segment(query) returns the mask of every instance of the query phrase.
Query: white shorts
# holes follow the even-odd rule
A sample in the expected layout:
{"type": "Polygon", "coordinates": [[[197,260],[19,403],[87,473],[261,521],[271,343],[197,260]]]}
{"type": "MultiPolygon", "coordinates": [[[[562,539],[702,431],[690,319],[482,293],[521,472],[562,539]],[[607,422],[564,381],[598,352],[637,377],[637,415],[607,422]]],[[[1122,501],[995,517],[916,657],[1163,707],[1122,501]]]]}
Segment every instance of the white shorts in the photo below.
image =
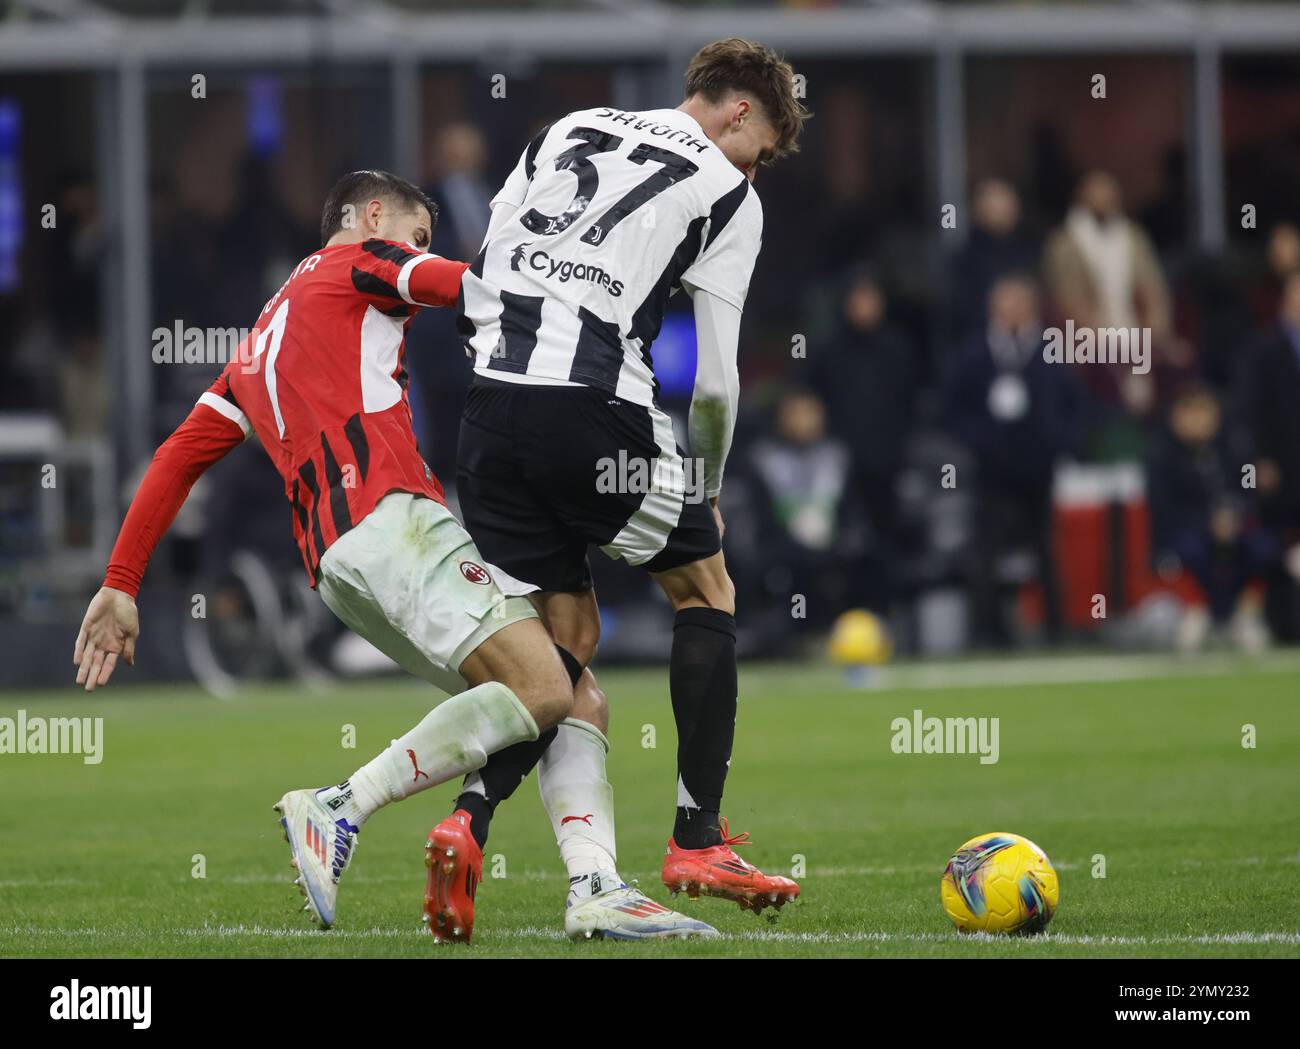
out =
{"type": "Polygon", "coordinates": [[[511,624],[538,615],[524,595],[537,588],[516,580],[482,559],[469,534],[446,507],[431,499],[400,492],[387,494],[365,519],[332,544],[321,559],[317,589],[323,601],[345,625],[411,673],[455,695],[467,686],[457,671],[463,660],[491,635],[511,624]]]}

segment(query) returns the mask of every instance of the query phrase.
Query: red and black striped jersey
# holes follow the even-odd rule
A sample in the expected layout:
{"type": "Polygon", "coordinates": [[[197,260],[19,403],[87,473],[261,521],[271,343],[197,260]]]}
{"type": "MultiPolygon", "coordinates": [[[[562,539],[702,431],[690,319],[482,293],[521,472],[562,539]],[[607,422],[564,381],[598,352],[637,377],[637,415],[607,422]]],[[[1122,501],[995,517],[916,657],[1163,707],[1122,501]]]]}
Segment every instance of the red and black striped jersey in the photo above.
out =
{"type": "Polygon", "coordinates": [[[110,562],[105,584],[135,595],[150,555],[199,474],[254,432],[281,474],[292,510],[295,537],[314,586],[321,556],[334,541],[361,521],[388,492],[403,491],[443,501],[442,487],[420,456],[412,425],[404,360],[406,328],[420,307],[455,305],[466,266],[383,239],[325,247],[302,260],[264,308],[249,336],[182,425],[158,451],[128,513],[110,562]]]}

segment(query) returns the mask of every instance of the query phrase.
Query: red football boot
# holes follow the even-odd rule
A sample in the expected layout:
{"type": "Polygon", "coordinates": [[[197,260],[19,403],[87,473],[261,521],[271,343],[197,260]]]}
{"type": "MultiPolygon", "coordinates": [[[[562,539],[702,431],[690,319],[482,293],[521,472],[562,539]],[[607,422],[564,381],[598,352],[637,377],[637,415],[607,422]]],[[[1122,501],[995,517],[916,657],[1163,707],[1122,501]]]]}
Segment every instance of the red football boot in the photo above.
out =
{"type": "Polygon", "coordinates": [[[482,851],[470,832],[470,816],[465,810],[458,810],[431,830],[426,846],[426,866],[428,870],[423,906],[423,920],[437,942],[470,943],[474,922],[474,898],[482,874],[482,851]]]}
{"type": "Polygon", "coordinates": [[[766,875],[739,857],[733,850],[733,846],[750,844],[748,832],[730,837],[728,821],[723,817],[720,822],[723,840],[721,844],[698,850],[681,850],[671,838],[662,868],[662,879],[666,889],[675,894],[684,890],[692,899],[702,895],[719,897],[737,902],[741,908],[760,913],[766,905],[779,909],[787,902],[798,898],[801,889],[794,881],[786,877],[766,875]]]}

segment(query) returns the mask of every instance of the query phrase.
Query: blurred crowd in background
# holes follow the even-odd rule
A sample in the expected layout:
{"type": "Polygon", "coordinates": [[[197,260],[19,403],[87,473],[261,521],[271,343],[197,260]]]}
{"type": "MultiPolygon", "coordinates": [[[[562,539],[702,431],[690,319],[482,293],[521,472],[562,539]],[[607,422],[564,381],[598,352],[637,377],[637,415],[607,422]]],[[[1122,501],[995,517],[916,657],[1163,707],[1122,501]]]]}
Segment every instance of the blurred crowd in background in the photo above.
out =
{"type": "MultiPolygon", "coordinates": [[[[801,153],[758,177],[766,225],[741,343],[742,415],[723,493],[727,551],[752,652],[796,653],[817,644],[844,610],[865,607],[886,620],[902,652],[938,653],[1098,639],[1193,649],[1220,642],[1251,650],[1300,637],[1300,65],[1290,57],[1224,60],[1225,246],[1210,253],[1199,247],[1188,166],[1187,69],[1174,55],[970,61],[967,88],[967,202],[947,229],[929,145],[925,70],[907,58],[802,62],[814,115],[801,153]],[[1043,329],[1073,325],[1150,330],[1152,366],[1047,363],[1043,329]],[[1097,103],[1082,87],[1096,67],[1108,71],[1109,99],[1097,103]]],[[[332,71],[216,77],[201,109],[180,77],[151,84],[149,194],[152,325],[247,326],[293,265],[317,245],[319,207],[330,181],[348,169],[389,164],[382,76],[332,71]]],[[[49,196],[60,208],[55,231],[24,223],[18,269],[0,289],[0,411],[50,412],[69,434],[110,435],[121,392],[104,352],[102,183],[76,129],[88,127],[87,82],[0,76],[0,105],[20,113],[28,152],[18,169],[25,217],[49,196]],[[58,143],[34,159],[31,142],[58,143]]],[[[616,69],[591,66],[526,70],[507,100],[491,100],[474,69],[426,70],[419,179],[443,209],[432,251],[472,259],[487,227],[488,203],[532,132],[557,114],[614,100],[616,69]]],[[[241,547],[299,571],[276,474],[260,453],[245,447],[219,466],[196,495],[204,511],[178,521],[176,548],[150,575],[216,572],[241,547]]],[[[470,375],[449,310],[421,315],[407,340],[418,435],[432,469],[452,487],[460,409],[470,375]]],[[[609,609],[605,653],[636,655],[638,630],[659,613],[643,577],[594,554],[598,590],[609,609]]],[[[684,423],[691,393],[689,303],[683,295],[654,355],[664,377],[664,405],[684,423]]],[[[189,364],[157,369],[152,419],[159,440],[183,417],[216,368],[189,364]]],[[[119,463],[125,492],[143,464],[119,463]]]]}

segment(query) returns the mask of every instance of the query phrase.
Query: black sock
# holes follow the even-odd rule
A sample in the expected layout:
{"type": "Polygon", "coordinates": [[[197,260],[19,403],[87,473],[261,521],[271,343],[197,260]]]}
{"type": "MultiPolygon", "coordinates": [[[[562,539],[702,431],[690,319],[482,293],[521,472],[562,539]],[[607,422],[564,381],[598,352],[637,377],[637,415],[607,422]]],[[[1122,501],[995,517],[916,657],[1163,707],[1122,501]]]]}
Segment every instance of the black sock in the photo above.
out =
{"type": "Polygon", "coordinates": [[[465,791],[456,800],[452,810],[463,810],[471,817],[470,830],[480,849],[485,847],[487,839],[488,829],[493,812],[493,808],[485,796],[475,791],[465,791]]]}
{"type": "Polygon", "coordinates": [[[715,609],[692,607],[676,613],[670,671],[670,690],[678,734],[678,773],[694,803],[693,807],[678,806],[673,836],[679,848],[698,849],[721,843],[718,815],[734,738],[738,684],[735,647],[736,629],[734,615],[715,609]]]}
{"type": "MultiPolygon", "coordinates": [[[[481,850],[485,847],[491,820],[497,806],[512,794],[533,769],[556,736],[558,729],[554,726],[532,741],[524,741],[510,746],[490,755],[487,764],[477,772],[466,777],[466,784],[473,775],[480,777],[485,794],[475,790],[463,790],[455,802],[454,809],[464,809],[471,817],[470,831],[481,850]]],[[[584,668],[569,652],[557,645],[557,650],[574,685],[580,677],[584,668]]]]}
{"type": "Polygon", "coordinates": [[[700,849],[719,844],[722,839],[719,823],[720,816],[718,811],[677,806],[673,837],[679,849],[700,849]]]}

